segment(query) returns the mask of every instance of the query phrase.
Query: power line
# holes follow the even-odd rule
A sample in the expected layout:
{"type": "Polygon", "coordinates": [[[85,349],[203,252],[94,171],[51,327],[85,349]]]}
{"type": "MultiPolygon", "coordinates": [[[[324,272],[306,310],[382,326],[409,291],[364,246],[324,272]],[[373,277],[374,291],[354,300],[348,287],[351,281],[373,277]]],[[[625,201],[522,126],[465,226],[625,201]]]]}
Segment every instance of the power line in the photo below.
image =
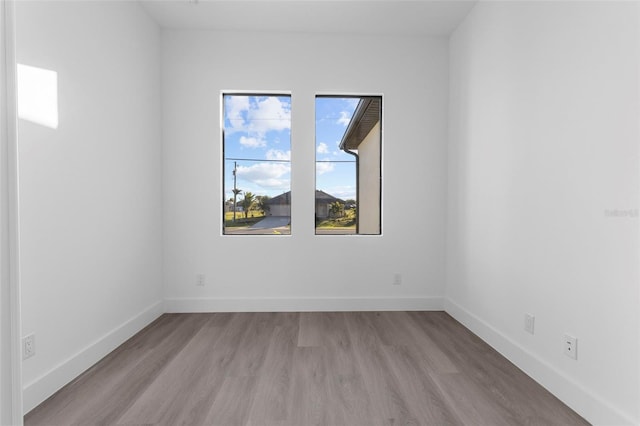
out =
{"type": "MultiPolygon", "coordinates": [[[[225,160],[234,161],[242,161],[265,162],[270,162],[287,163],[291,163],[291,160],[264,159],[239,158],[225,157],[225,160]]],[[[316,160],[315,163],[355,163],[355,160],[316,160]]]]}
{"type": "Polygon", "coordinates": [[[233,118],[225,117],[225,120],[232,121],[291,121],[291,118],[283,117],[262,117],[258,118],[254,117],[248,118],[233,118]]]}
{"type": "Polygon", "coordinates": [[[260,159],[240,158],[235,158],[225,157],[225,160],[240,161],[244,161],[265,162],[271,162],[290,163],[291,161],[292,160],[287,160],[267,159],[260,159]]]}

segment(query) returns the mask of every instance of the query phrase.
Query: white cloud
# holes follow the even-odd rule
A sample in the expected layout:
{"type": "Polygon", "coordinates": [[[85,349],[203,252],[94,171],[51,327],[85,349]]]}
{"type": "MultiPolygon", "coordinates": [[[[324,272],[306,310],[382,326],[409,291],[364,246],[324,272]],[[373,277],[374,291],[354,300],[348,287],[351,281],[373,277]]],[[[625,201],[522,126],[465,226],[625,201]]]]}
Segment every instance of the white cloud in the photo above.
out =
{"type": "Polygon", "coordinates": [[[356,199],[356,191],[354,186],[335,186],[337,187],[332,187],[324,191],[336,197],[344,200],[351,199],[356,199]]]}
{"type": "Polygon", "coordinates": [[[347,105],[351,110],[355,110],[355,109],[360,101],[360,98],[358,97],[355,97],[351,98],[344,98],[345,102],[347,105]]]}
{"type": "Polygon", "coordinates": [[[266,159],[269,160],[290,161],[291,155],[291,151],[284,151],[273,149],[271,149],[266,152],[266,159]]]}
{"type": "Polygon", "coordinates": [[[340,113],[340,117],[337,121],[338,124],[341,124],[346,127],[350,122],[351,120],[351,116],[348,112],[344,111],[341,111],[340,113]]]}
{"type": "Polygon", "coordinates": [[[290,188],[290,181],[287,179],[278,179],[271,178],[267,179],[261,179],[253,182],[262,188],[270,190],[277,190],[288,191],[290,188]]]}
{"type": "Polygon", "coordinates": [[[320,144],[319,142],[317,149],[317,153],[321,154],[325,154],[329,153],[328,147],[326,143],[322,142],[320,144]]]}
{"type": "Polygon", "coordinates": [[[247,96],[231,96],[226,98],[225,108],[227,117],[230,120],[233,127],[240,126],[244,123],[243,112],[247,111],[250,108],[249,99],[247,96]]]}
{"type": "Polygon", "coordinates": [[[249,109],[247,114],[248,130],[263,135],[269,131],[274,130],[281,130],[290,129],[291,115],[290,106],[282,102],[277,97],[269,97],[260,100],[249,109]]]}
{"type": "Polygon", "coordinates": [[[249,137],[241,136],[239,141],[241,145],[246,147],[253,148],[257,148],[266,146],[266,142],[264,139],[258,138],[249,137]]]}
{"type": "Polygon", "coordinates": [[[237,171],[238,178],[255,184],[263,188],[270,189],[278,189],[289,190],[290,182],[288,178],[284,178],[285,175],[290,172],[290,165],[286,163],[258,163],[248,167],[242,166],[238,166],[237,171]]]}
{"type": "Polygon", "coordinates": [[[334,163],[322,162],[317,162],[316,165],[316,171],[317,175],[322,175],[333,171],[335,167],[334,163]]]}
{"type": "Polygon", "coordinates": [[[253,97],[254,102],[249,102],[252,97],[244,95],[226,97],[225,108],[225,113],[226,117],[230,122],[230,128],[225,128],[226,133],[231,133],[239,131],[243,131],[257,135],[261,140],[267,132],[274,130],[283,130],[290,129],[291,121],[291,115],[290,104],[287,102],[282,102],[276,97],[272,96],[260,98],[261,97],[253,97]]]}
{"type": "Polygon", "coordinates": [[[332,155],[337,156],[344,152],[340,148],[341,140],[337,140],[335,143],[335,144],[338,149],[330,152],[332,155]]]}

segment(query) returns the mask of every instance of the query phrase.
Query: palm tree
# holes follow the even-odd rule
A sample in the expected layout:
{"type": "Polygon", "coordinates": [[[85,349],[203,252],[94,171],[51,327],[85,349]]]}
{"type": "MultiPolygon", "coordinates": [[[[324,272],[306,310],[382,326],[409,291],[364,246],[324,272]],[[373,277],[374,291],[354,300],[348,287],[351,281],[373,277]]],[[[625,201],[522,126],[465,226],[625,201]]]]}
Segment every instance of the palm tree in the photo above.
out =
{"type": "MultiPolygon", "coordinates": [[[[242,191],[239,189],[235,188],[232,190],[234,195],[233,200],[233,221],[235,224],[236,218],[236,203],[237,195],[242,191]]],[[[234,173],[235,175],[235,170],[234,173]]]]}
{"type": "Polygon", "coordinates": [[[258,210],[262,212],[263,215],[267,215],[265,214],[270,210],[270,206],[268,203],[270,199],[270,197],[265,195],[261,196],[256,196],[256,206],[258,210]]]}
{"type": "Polygon", "coordinates": [[[249,218],[249,213],[255,202],[255,195],[250,192],[244,192],[244,197],[240,202],[245,212],[245,218],[249,218]]]}
{"type": "Polygon", "coordinates": [[[330,204],[329,207],[330,216],[334,218],[342,217],[344,214],[344,205],[338,201],[335,202],[330,204]]]}

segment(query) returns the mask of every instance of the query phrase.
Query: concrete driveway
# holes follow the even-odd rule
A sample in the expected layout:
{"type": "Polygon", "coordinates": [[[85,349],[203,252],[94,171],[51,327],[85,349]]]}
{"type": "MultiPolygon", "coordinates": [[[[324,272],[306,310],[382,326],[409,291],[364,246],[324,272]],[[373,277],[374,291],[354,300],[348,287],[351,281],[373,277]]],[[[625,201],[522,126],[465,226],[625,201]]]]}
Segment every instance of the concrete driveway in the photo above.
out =
{"type": "Polygon", "coordinates": [[[249,229],[257,229],[278,228],[287,226],[290,222],[290,216],[269,216],[264,219],[256,223],[249,227],[249,229]]]}

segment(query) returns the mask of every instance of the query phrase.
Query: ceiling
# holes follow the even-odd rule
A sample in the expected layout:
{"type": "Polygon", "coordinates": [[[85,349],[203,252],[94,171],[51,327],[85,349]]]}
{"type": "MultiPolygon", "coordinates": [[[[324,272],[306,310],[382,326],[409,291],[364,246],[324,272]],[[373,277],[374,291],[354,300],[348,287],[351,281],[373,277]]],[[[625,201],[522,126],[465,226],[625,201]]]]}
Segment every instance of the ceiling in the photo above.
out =
{"type": "Polygon", "coordinates": [[[411,1],[395,0],[287,0],[141,0],[140,2],[152,17],[164,28],[179,29],[205,29],[212,30],[332,33],[447,36],[455,29],[477,1],[451,0],[415,0],[411,1]]]}

